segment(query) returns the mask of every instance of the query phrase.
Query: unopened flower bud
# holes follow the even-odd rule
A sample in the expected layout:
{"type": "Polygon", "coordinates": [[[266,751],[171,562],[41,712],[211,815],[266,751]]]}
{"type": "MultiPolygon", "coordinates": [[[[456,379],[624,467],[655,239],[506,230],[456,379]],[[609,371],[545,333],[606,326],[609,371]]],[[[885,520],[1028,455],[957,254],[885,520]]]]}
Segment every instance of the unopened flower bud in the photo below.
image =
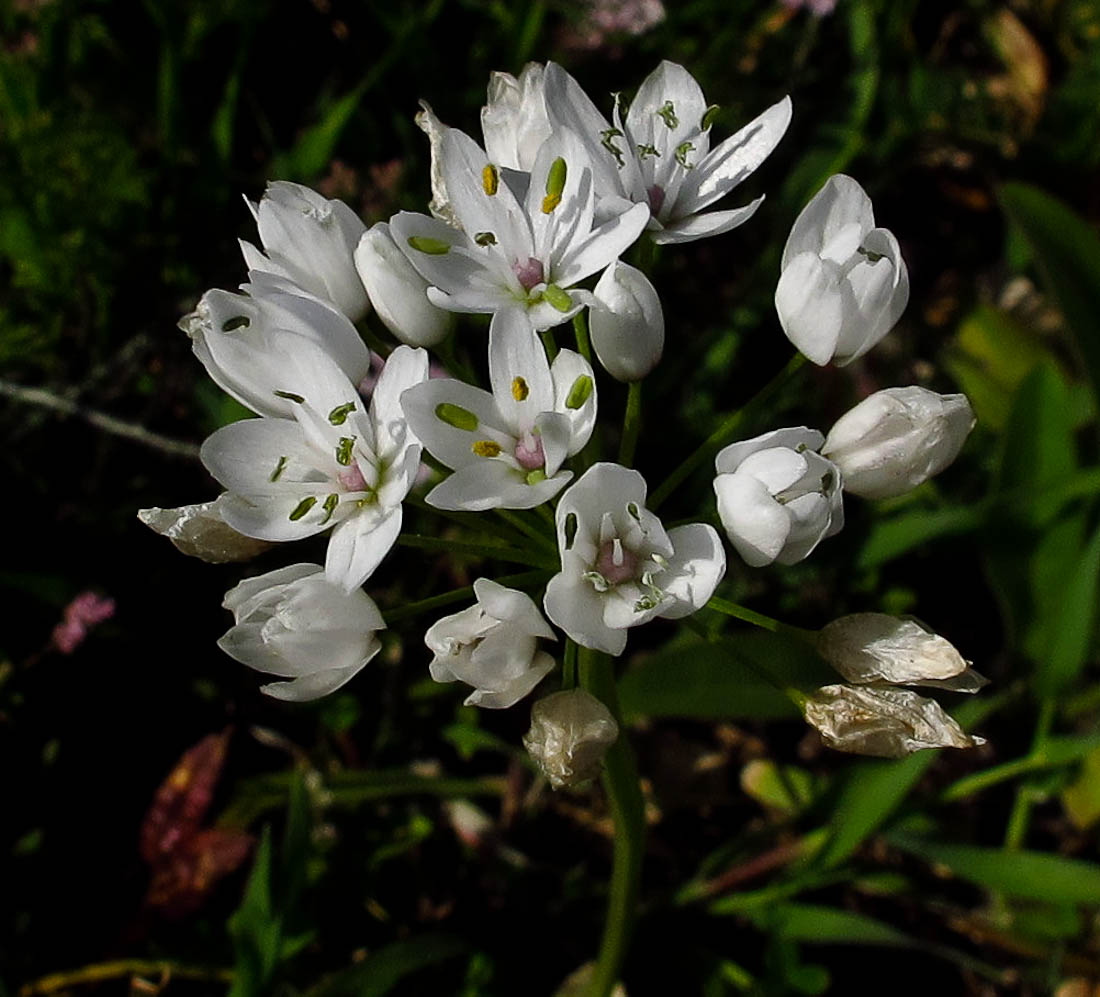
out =
{"type": "Polygon", "coordinates": [[[969,664],[949,641],[912,620],[878,613],[859,613],[842,617],[825,626],[817,637],[817,650],[846,680],[858,684],[881,682],[911,685],[929,685],[961,692],[975,692],[988,681],[969,668],[969,664]]]}
{"type": "Polygon", "coordinates": [[[355,264],[376,313],[388,329],[401,341],[411,346],[430,347],[442,342],[453,326],[453,314],[438,308],[429,301],[426,294],[428,284],[394,242],[388,226],[385,222],[375,225],[363,235],[354,253],[355,264]]]}
{"type": "Polygon", "coordinates": [[[619,732],[617,722],[605,705],[583,689],[576,688],[552,694],[536,702],[532,710],[531,726],[523,739],[525,747],[555,789],[577,785],[595,778],[599,775],[606,750],[617,740],[619,732]]]}
{"type": "Polygon", "coordinates": [[[656,366],[662,355],[665,331],[663,313],[657,292],[643,272],[621,261],[616,261],[607,267],[594,289],[596,304],[589,310],[592,344],[601,363],[611,376],[620,381],[631,382],[641,380],[656,366]]]}
{"type": "Polygon", "coordinates": [[[270,542],[247,537],[230,527],[221,516],[223,496],[215,500],[171,509],[153,508],[139,510],[137,514],[139,520],[160,535],[165,536],[183,553],[210,563],[238,562],[252,559],[272,546],[270,542]]]}
{"type": "Polygon", "coordinates": [[[918,486],[945,468],[954,460],[975,424],[974,412],[964,394],[941,395],[918,386],[879,390],[862,401],[838,420],[826,438],[821,452],[841,469],[846,490],[865,498],[878,499],[900,495],[918,486]]]}
{"type": "Polygon", "coordinates": [[[856,687],[837,684],[820,688],[808,698],[804,706],[805,720],[819,731],[828,746],[837,750],[858,754],[890,758],[901,758],[922,749],[944,747],[969,748],[985,743],[984,739],[969,735],[934,701],[909,690],[879,687],[856,687]]]}

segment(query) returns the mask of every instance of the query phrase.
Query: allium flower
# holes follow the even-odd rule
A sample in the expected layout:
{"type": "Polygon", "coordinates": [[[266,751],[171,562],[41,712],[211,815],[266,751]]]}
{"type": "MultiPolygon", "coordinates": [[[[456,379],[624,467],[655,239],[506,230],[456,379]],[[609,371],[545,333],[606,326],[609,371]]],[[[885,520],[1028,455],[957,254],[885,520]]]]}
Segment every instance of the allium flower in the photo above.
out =
{"type": "Polygon", "coordinates": [[[481,111],[482,131],[488,158],[500,168],[528,172],[532,172],[540,146],[550,135],[552,129],[546,110],[543,65],[531,62],[525,65],[518,79],[505,72],[491,72],[487,95],[488,101],[481,111]]]}
{"type": "Polygon", "coordinates": [[[440,509],[478,511],[494,508],[531,509],[556,495],[573,476],[561,467],[565,460],[579,452],[590,438],[597,414],[595,383],[590,365],[577,353],[562,349],[551,366],[542,347],[521,313],[514,309],[501,315],[490,336],[489,367],[492,394],[454,379],[433,379],[406,390],[400,401],[411,430],[436,459],[456,471],[430,492],[426,502],[440,509]]]}
{"type": "Polygon", "coordinates": [[[370,303],[352,261],[352,254],[367,226],[342,200],[329,200],[306,186],[278,180],[269,184],[259,205],[245,199],[255,219],[266,255],[243,239],[240,244],[248,269],[286,278],[313,294],[329,300],[354,322],[367,312],[370,303]]]}
{"type": "Polygon", "coordinates": [[[665,531],[659,519],[645,508],[646,484],[639,472],[611,463],[596,463],[561,496],[555,518],[563,569],[549,581],[543,605],[549,618],[579,644],[617,656],[624,652],[628,629],[659,616],[673,620],[689,615],[705,605],[725,572],[725,556],[717,532],[706,524],[690,524],[665,531]]]}
{"type": "Polygon", "coordinates": [[[886,229],[876,228],[870,199],[855,180],[843,174],[833,176],[797,217],[783,252],[780,277],[775,294],[775,305],[782,328],[795,347],[814,363],[822,366],[832,361],[843,366],[867,352],[887,334],[903,313],[909,298],[908,274],[896,238],[886,229]]]}
{"type": "Polygon", "coordinates": [[[292,417],[294,403],[276,392],[283,375],[278,351],[293,349],[304,340],[317,346],[330,356],[352,383],[358,383],[370,370],[370,354],[352,323],[336,306],[303,290],[283,278],[253,272],[252,283],[243,285],[244,295],[216,289],[204,293],[195,310],[182,318],[178,325],[192,340],[192,349],[216,384],[258,415],[292,417]]]}
{"type": "Polygon", "coordinates": [[[641,380],[654,368],[661,358],[665,336],[665,326],[663,312],[657,291],[642,271],[617,260],[605,270],[594,290],[595,302],[590,310],[589,317],[592,344],[602,366],[617,380],[628,382],[641,380]]]}
{"type": "Polygon", "coordinates": [[[222,513],[226,498],[224,494],[215,500],[170,509],[152,508],[138,510],[138,519],[155,532],[168,538],[178,550],[187,555],[196,557],[209,563],[238,562],[254,558],[272,546],[269,542],[245,536],[225,523],[222,513]]]}
{"type": "Polygon", "coordinates": [[[901,495],[923,483],[953,462],[975,424],[974,412],[964,394],[943,395],[917,386],[884,389],[870,395],[839,419],[826,437],[821,453],[838,466],[843,474],[845,490],[865,498],[878,499],[901,495]]]}
{"type": "Polygon", "coordinates": [[[582,784],[599,776],[606,751],[619,737],[619,728],[612,714],[602,702],[583,689],[575,688],[556,693],[539,700],[532,709],[530,728],[523,738],[524,746],[555,789],[582,784]]]}
{"type": "Polygon", "coordinates": [[[649,224],[655,243],[686,242],[728,231],[747,221],[763,201],[762,197],[741,208],[712,212],[703,211],[748,177],[774,149],[785,132],[791,117],[790,98],[784,98],[711,151],[710,128],[716,107],[709,107],[695,79],[681,66],[665,61],[644,80],[623,121],[617,102],[610,124],[571,76],[556,63],[546,64],[546,102],[553,125],[574,131],[586,145],[593,164],[597,196],[601,199],[600,211],[612,209],[621,199],[650,206],[652,217],[649,224]]]}
{"type": "Polygon", "coordinates": [[[815,452],[824,440],[819,432],[801,427],[778,430],[726,447],[717,455],[714,485],[720,519],[731,543],[748,564],[757,568],[774,562],[792,564],[807,557],[821,540],[838,532],[843,526],[841,476],[835,465],[815,452]]]}
{"type": "Polygon", "coordinates": [[[588,292],[568,290],[584,278],[607,266],[634,242],[646,224],[649,209],[642,205],[621,204],[600,223],[596,223],[592,170],[583,144],[568,131],[557,132],[541,145],[526,190],[512,191],[508,179],[473,140],[455,128],[443,128],[439,139],[441,170],[450,207],[462,230],[425,215],[403,212],[392,217],[389,228],[396,242],[429,284],[428,297],[434,304],[452,311],[493,314],[518,307],[526,312],[531,327],[542,330],[567,321],[591,300],[588,292]]]}
{"type": "Polygon", "coordinates": [[[530,596],[481,577],[473,585],[478,604],[439,620],[427,630],[425,642],[434,655],[430,668],[431,677],[439,682],[462,681],[474,687],[464,704],[496,709],[510,707],[529,693],[554,666],[554,657],[538,649],[537,638],[557,639],[530,596]]]}
{"type": "Polygon", "coordinates": [[[261,686],[261,691],[280,700],[307,701],[324,696],[348,682],[382,647],[376,632],[386,626],[375,603],[361,589],[350,589],[329,582],[319,564],[295,564],[242,582],[228,592],[222,605],[234,614],[235,624],[218,642],[219,647],[234,659],[250,667],[286,680],[261,686]]]}
{"type": "Polygon", "coordinates": [[[115,600],[109,597],[102,597],[91,591],[86,591],[75,597],[64,609],[62,622],[55,627],[51,636],[51,644],[58,651],[64,654],[72,654],[83,642],[91,629],[113,616],[116,609],[115,600]]]}
{"type": "Polygon", "coordinates": [[[326,578],[350,591],[362,584],[389,550],[401,529],[402,501],[415,480],[421,447],[407,427],[398,400],[402,391],[428,377],[428,358],[425,351],[400,345],[389,357],[367,410],[354,386],[327,355],[308,343],[293,351],[277,350],[273,358],[284,370],[280,396],[294,402],[293,419],[271,418],[242,420],[217,430],[204,444],[200,456],[208,469],[230,493],[221,512],[227,524],[245,535],[274,542],[298,539],[332,528],[326,561],[326,578]]]}

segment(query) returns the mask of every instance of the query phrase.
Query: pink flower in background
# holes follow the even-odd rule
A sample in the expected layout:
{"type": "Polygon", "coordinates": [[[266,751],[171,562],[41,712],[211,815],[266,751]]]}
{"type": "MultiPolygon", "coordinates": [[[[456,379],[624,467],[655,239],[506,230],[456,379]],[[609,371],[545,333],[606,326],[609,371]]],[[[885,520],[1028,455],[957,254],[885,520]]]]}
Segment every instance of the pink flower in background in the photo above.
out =
{"type": "Polygon", "coordinates": [[[102,597],[91,591],[86,591],[74,598],[64,609],[62,622],[54,628],[51,638],[51,645],[62,654],[71,654],[78,648],[93,627],[113,616],[116,609],[115,600],[109,597],[102,597]]]}
{"type": "Polygon", "coordinates": [[[619,35],[638,36],[645,33],[665,19],[666,13],[662,0],[588,0],[588,9],[575,35],[570,39],[577,48],[597,49],[608,41],[608,36],[619,35]]]}
{"type": "Polygon", "coordinates": [[[797,10],[800,8],[807,8],[814,16],[819,18],[831,14],[835,9],[837,0],[781,0],[781,4],[791,10],[797,10]]]}

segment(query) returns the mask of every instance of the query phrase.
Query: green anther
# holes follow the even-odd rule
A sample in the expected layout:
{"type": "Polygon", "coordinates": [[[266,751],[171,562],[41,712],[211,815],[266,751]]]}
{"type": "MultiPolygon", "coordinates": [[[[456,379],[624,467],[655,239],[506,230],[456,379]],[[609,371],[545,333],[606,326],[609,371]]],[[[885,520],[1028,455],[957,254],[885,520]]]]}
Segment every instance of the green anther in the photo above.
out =
{"type": "Polygon", "coordinates": [[[449,403],[441,403],[435,407],[435,416],[445,423],[455,428],[466,431],[473,431],[478,428],[479,422],[476,415],[463,407],[449,403]]]}
{"type": "Polygon", "coordinates": [[[323,508],[325,512],[325,516],[321,521],[321,525],[326,524],[332,517],[339,503],[340,499],[338,494],[333,493],[327,496],[323,504],[323,508]]]}
{"type": "Polygon", "coordinates": [[[350,466],[352,459],[352,448],[355,441],[355,437],[341,437],[336,448],[336,462],[342,466],[350,466]]]}
{"type": "Polygon", "coordinates": [[[277,397],[283,398],[299,404],[303,403],[305,400],[303,396],[295,393],[281,390],[275,390],[274,393],[277,397]]]}
{"type": "Polygon", "coordinates": [[[857,252],[862,255],[871,263],[875,263],[884,258],[883,254],[880,254],[860,246],[861,247],[857,247],[857,252]]]}
{"type": "Polygon", "coordinates": [[[250,319],[245,316],[238,316],[225,321],[222,325],[222,332],[231,332],[241,328],[246,328],[250,326],[250,319]]]}
{"type": "Polygon", "coordinates": [[[644,612],[652,609],[657,605],[657,601],[652,596],[646,595],[639,598],[633,606],[635,612],[644,612]]]}
{"type": "Polygon", "coordinates": [[[353,402],[348,402],[334,408],[328,415],[328,420],[333,426],[343,425],[346,421],[348,416],[351,412],[356,410],[356,404],[353,402]]]}
{"type": "Polygon", "coordinates": [[[316,503],[317,500],[315,496],[308,496],[299,502],[289,516],[290,521],[297,521],[302,519],[312,508],[316,503]]]}
{"type": "Polygon", "coordinates": [[[486,231],[484,232],[475,233],[474,240],[478,246],[486,247],[497,244],[497,240],[493,232],[486,231]]]}
{"type": "Polygon", "coordinates": [[[450,249],[452,245],[442,240],[425,236],[412,236],[407,239],[409,246],[418,251],[430,255],[445,255],[450,249]]]}
{"type": "Polygon", "coordinates": [[[560,204],[566,183],[567,173],[567,165],[564,158],[558,157],[553,161],[547,174],[545,189],[546,195],[542,203],[542,210],[543,214],[549,214],[560,204]]]}
{"type": "Polygon", "coordinates": [[[610,153],[614,156],[620,168],[625,165],[623,154],[621,150],[611,139],[623,136],[623,132],[617,128],[612,127],[600,132],[601,138],[601,145],[610,153]]]}
{"type": "Polygon", "coordinates": [[[565,518],[563,529],[565,545],[565,549],[571,549],[575,540],[576,535],[578,528],[578,521],[575,513],[569,512],[565,518]]]}
{"type": "Polygon", "coordinates": [[[627,503],[627,511],[635,520],[640,522],[640,511],[638,505],[634,502],[627,503]]]}
{"type": "Polygon", "coordinates": [[[835,478],[832,472],[826,472],[822,477],[821,481],[822,483],[822,491],[825,492],[829,491],[833,486],[835,478]]]}
{"type": "Polygon", "coordinates": [[[655,112],[670,130],[678,127],[679,122],[674,110],[674,106],[672,100],[666,100],[662,107],[655,112]]]}
{"type": "Polygon", "coordinates": [[[649,156],[656,157],[660,157],[660,152],[653,144],[639,144],[637,147],[639,157],[643,159],[649,156]]]}
{"type": "Polygon", "coordinates": [[[593,381],[589,375],[580,375],[574,382],[565,401],[566,407],[571,410],[576,410],[582,407],[591,395],[593,390],[593,381]]]}
{"type": "Polygon", "coordinates": [[[547,479],[547,475],[543,469],[535,469],[528,472],[525,477],[525,482],[530,486],[535,485],[547,479]]]}
{"type": "Polygon", "coordinates": [[[275,468],[269,477],[269,482],[276,482],[282,474],[288,461],[288,456],[280,456],[275,468]]]}
{"type": "Polygon", "coordinates": [[[685,141],[676,147],[675,154],[676,161],[684,168],[689,170],[694,168],[694,164],[688,163],[686,158],[689,152],[695,151],[695,145],[689,141],[685,141]]]}
{"type": "Polygon", "coordinates": [[[569,311],[572,307],[573,303],[568,293],[555,284],[550,283],[546,286],[543,292],[544,299],[548,302],[557,310],[564,313],[569,311]]]}
{"type": "Polygon", "coordinates": [[[703,113],[700,123],[700,130],[705,131],[711,127],[719,112],[720,108],[718,104],[711,104],[703,113]]]}
{"type": "Polygon", "coordinates": [[[482,182],[484,190],[487,196],[492,196],[496,194],[499,186],[499,173],[496,167],[491,164],[487,164],[482,171],[482,182]]]}

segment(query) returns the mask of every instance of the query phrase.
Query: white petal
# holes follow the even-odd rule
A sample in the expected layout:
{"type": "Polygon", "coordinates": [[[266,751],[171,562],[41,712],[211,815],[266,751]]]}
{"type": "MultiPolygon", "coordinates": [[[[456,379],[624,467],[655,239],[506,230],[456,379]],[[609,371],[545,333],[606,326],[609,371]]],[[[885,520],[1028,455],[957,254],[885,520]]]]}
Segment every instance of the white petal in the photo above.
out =
{"type": "Polygon", "coordinates": [[[554,278],[561,286],[567,287],[602,269],[628,249],[637,239],[649,221],[649,209],[647,205],[635,204],[632,208],[596,228],[584,239],[570,247],[569,251],[563,255],[560,266],[555,270],[554,278]]]}
{"type": "Polygon", "coordinates": [[[544,608],[549,619],[578,644],[616,656],[620,655],[625,648],[627,640],[626,629],[613,629],[604,624],[603,599],[591,586],[578,575],[567,575],[563,572],[554,576],[548,583],[544,599],[544,608]]]}
{"type": "Polygon", "coordinates": [[[291,681],[272,683],[261,686],[261,692],[276,699],[295,702],[305,702],[315,700],[329,694],[350,681],[375,655],[381,647],[381,642],[376,642],[376,646],[368,656],[353,666],[341,669],[328,669],[301,676],[291,681]]]}
{"type": "Polygon", "coordinates": [[[524,631],[534,636],[556,639],[554,632],[549,626],[533,601],[527,594],[507,587],[487,578],[478,578],[473,585],[476,598],[488,613],[496,619],[522,627],[524,631]]]}
{"type": "Polygon", "coordinates": [[[458,469],[430,492],[426,497],[427,503],[442,510],[457,511],[482,511],[493,508],[522,509],[534,508],[556,495],[572,477],[572,472],[564,471],[535,484],[527,484],[524,472],[500,460],[488,459],[458,469]]]}
{"type": "Polygon", "coordinates": [[[727,232],[745,223],[754,215],[764,199],[762,195],[746,205],[736,209],[692,214],[667,223],[660,229],[652,233],[652,239],[657,244],[675,244],[689,242],[727,232]]]}
{"type": "MultiPolygon", "coordinates": [[[[570,419],[571,433],[567,456],[574,456],[587,444],[594,427],[598,411],[596,383],[591,366],[580,354],[568,349],[560,349],[551,366],[551,374],[554,385],[554,410],[565,414],[570,419]],[[587,397],[579,406],[571,408],[568,404],[580,378],[588,378],[589,385],[587,397]]],[[[579,397],[574,395],[572,399],[574,406],[579,397]]]]}
{"type": "Polygon", "coordinates": [[[696,523],[674,528],[667,533],[675,551],[665,571],[658,576],[657,581],[666,594],[677,599],[674,604],[661,610],[660,615],[665,618],[676,619],[689,615],[702,607],[710,599],[725,573],[726,559],[718,533],[709,525],[696,523]]]}
{"type": "Polygon", "coordinates": [[[477,455],[472,446],[477,442],[485,440],[497,443],[504,450],[515,446],[515,438],[498,411],[493,396],[487,392],[450,378],[433,378],[407,389],[401,396],[402,410],[413,433],[435,458],[451,468],[459,468],[467,464],[482,463],[487,459],[477,455]],[[459,428],[438,415],[436,410],[449,405],[467,413],[474,423],[473,429],[459,428]]]}
{"type": "Polygon", "coordinates": [[[779,320],[784,332],[795,347],[816,365],[823,366],[834,357],[849,313],[840,286],[842,275],[837,265],[808,252],[793,257],[783,269],[776,289],[774,301],[779,320]]]}
{"type": "Polygon", "coordinates": [[[489,331],[489,372],[495,405],[515,435],[519,436],[533,427],[538,414],[554,409],[554,390],[545,350],[520,309],[508,309],[494,314],[489,331]]]}
{"type": "Polygon", "coordinates": [[[822,446],[825,437],[818,431],[803,427],[791,427],[768,432],[752,439],[731,444],[720,451],[716,458],[716,473],[733,473],[749,455],[764,450],[781,447],[799,451],[818,451],[822,446]]]}
{"type": "Polygon", "coordinates": [[[375,449],[378,456],[387,463],[398,462],[404,449],[418,442],[414,434],[409,434],[400,401],[403,392],[414,385],[427,381],[429,374],[429,357],[424,349],[402,345],[393,351],[387,359],[371,397],[370,415],[375,428],[375,449]]]}
{"type": "Polygon", "coordinates": [[[332,532],[326,554],[326,577],[334,584],[341,585],[347,592],[357,588],[370,576],[392,547],[400,533],[403,510],[398,506],[378,516],[369,516],[364,510],[340,523],[332,532]]]}
{"type": "MultiPolygon", "coordinates": [[[[827,245],[834,244],[852,225],[860,235],[869,231],[875,226],[871,201],[858,183],[848,175],[838,174],[831,177],[798,216],[791,231],[782,256],[781,269],[785,269],[791,260],[800,253],[808,252],[818,256],[827,245]]],[[[850,251],[858,247],[858,239],[850,251]]],[[[844,239],[850,241],[850,236],[844,235],[844,239]]]]}
{"type": "Polygon", "coordinates": [[[791,528],[791,519],[784,507],[777,503],[765,486],[753,477],[739,474],[719,474],[714,481],[719,516],[728,538],[739,554],[750,566],[759,567],[772,563],[783,550],[791,528]]]}

